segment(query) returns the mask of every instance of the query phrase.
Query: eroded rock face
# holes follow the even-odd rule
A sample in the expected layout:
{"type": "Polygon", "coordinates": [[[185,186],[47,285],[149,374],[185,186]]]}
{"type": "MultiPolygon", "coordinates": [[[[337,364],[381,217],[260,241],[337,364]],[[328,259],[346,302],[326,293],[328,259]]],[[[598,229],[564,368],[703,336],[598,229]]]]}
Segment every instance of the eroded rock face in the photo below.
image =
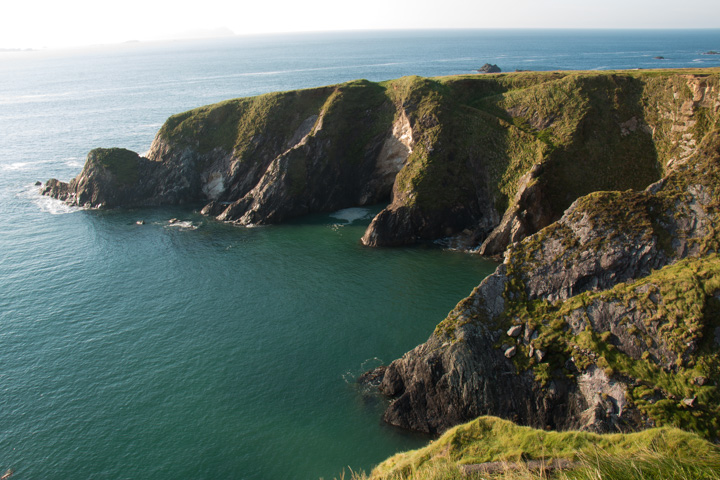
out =
{"type": "Polygon", "coordinates": [[[661,172],[682,164],[697,148],[699,140],[719,114],[720,94],[717,75],[673,75],[662,77],[623,74],[554,72],[497,76],[453,77],[438,79],[404,78],[380,84],[364,81],[228,101],[175,115],[163,125],[144,160],[136,155],[123,157],[128,165],[106,167],[90,158],[83,172],[70,183],[49,182],[43,193],[89,208],[190,203],[203,203],[202,213],[223,221],[246,225],[278,222],[304,214],[391,201],[372,222],[361,241],[367,246],[388,246],[443,240],[443,244],[497,256],[507,247],[555,221],[575,199],[592,191],[641,189],[658,180],[661,172]],[[116,181],[131,171],[136,186],[116,181]]]}
{"type": "MultiPolygon", "coordinates": [[[[60,199],[71,205],[89,208],[111,208],[119,206],[136,206],[157,204],[157,184],[155,180],[156,175],[168,174],[162,165],[140,156],[136,153],[125,149],[113,148],[115,149],[95,149],[89,153],[83,171],[67,184],[51,178],[41,189],[41,193],[60,199]]],[[[175,196],[175,203],[179,203],[190,186],[184,182],[176,185],[174,191],[164,192],[167,197],[175,196]]]]}
{"type": "Polygon", "coordinates": [[[506,211],[500,223],[487,237],[478,249],[478,254],[490,256],[501,254],[509,244],[515,243],[536,232],[553,222],[555,214],[544,197],[541,185],[536,180],[542,172],[542,165],[536,165],[526,174],[520,180],[518,191],[511,206],[506,211]]]}
{"type": "MultiPolygon", "coordinates": [[[[659,275],[659,268],[714,251],[718,241],[711,227],[719,221],[715,207],[720,196],[720,131],[710,133],[695,156],[687,160],[686,165],[643,192],[602,192],[578,199],[559,221],[509,248],[503,265],[485,280],[440,323],[428,341],[387,366],[379,389],[393,400],[383,418],[392,425],[428,432],[439,432],[480,415],[495,415],[535,427],[570,428],[603,432],[652,426],[654,407],[641,410],[637,406],[682,399],[670,390],[663,390],[646,377],[616,371],[605,361],[606,349],[627,356],[630,362],[647,363],[649,371],[678,372],[682,365],[692,364],[703,340],[702,323],[716,321],[697,312],[690,322],[690,314],[665,313],[673,310],[677,287],[663,282],[682,284],[685,273],[659,275]],[[615,285],[639,279],[649,279],[620,291],[611,290],[615,285]],[[679,323],[673,319],[677,314],[685,319],[679,323]],[[637,393],[642,388],[651,393],[637,393]]],[[[698,301],[713,302],[701,286],[698,301]]],[[[700,273],[713,284],[713,273],[700,273]]],[[[694,400],[692,408],[704,411],[694,400]]]]}

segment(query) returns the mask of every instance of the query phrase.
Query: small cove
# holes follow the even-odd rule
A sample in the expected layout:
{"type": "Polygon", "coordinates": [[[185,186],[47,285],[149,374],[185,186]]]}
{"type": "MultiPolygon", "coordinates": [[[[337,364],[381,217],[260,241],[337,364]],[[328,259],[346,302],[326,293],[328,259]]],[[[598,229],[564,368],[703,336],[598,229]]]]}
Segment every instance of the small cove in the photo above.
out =
{"type": "Polygon", "coordinates": [[[290,467],[298,478],[333,478],[345,466],[367,469],[395,450],[418,447],[428,440],[380,424],[383,400],[360,390],[353,380],[366,369],[395,358],[425,340],[435,325],[459,301],[458,291],[468,291],[495,267],[493,263],[470,255],[432,248],[368,249],[357,242],[369,220],[366,215],[350,223],[329,215],[318,215],[279,226],[240,228],[215,222],[178,208],[99,212],[82,211],[53,217],[64,222],[55,226],[68,236],[75,232],[71,256],[60,266],[53,255],[35,261],[35,281],[5,299],[17,309],[2,337],[3,352],[15,351],[4,360],[5,408],[22,415],[5,417],[10,433],[1,443],[5,451],[19,452],[16,460],[30,478],[48,472],[62,476],[92,477],[102,470],[112,477],[184,477],[187,471],[203,478],[228,478],[242,471],[242,478],[282,478],[290,467]],[[42,463],[27,463],[23,458],[46,458],[42,463]],[[167,223],[173,216],[181,219],[181,227],[167,223]]]}

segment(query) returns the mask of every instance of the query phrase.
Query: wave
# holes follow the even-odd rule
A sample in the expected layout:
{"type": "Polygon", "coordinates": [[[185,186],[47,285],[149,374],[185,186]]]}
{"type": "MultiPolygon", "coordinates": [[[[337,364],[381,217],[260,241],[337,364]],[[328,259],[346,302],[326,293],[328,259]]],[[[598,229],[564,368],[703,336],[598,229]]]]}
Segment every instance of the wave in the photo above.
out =
{"type": "Polygon", "coordinates": [[[329,216],[340,220],[344,220],[348,223],[352,223],[357,220],[365,219],[369,218],[370,214],[370,210],[366,208],[358,207],[354,207],[341,210],[330,214],[329,216]]]}
{"type": "Polygon", "coordinates": [[[81,92],[73,91],[69,91],[65,92],[52,93],[40,94],[28,94],[20,95],[0,96],[0,105],[5,105],[29,103],[43,102],[50,99],[73,96],[73,95],[77,96],[81,92]]]}
{"type": "Polygon", "coordinates": [[[183,230],[195,230],[199,227],[195,225],[190,221],[173,221],[172,223],[168,223],[165,227],[166,228],[177,228],[183,230]]]}
{"type": "Polygon", "coordinates": [[[52,215],[60,215],[73,213],[84,210],[80,207],[71,206],[60,200],[50,197],[42,195],[38,192],[38,187],[33,184],[26,186],[28,187],[17,196],[27,199],[44,213],[48,213],[52,215]]]}
{"type": "Polygon", "coordinates": [[[367,359],[361,363],[358,369],[354,370],[349,370],[345,372],[342,376],[343,380],[348,384],[356,384],[357,380],[360,376],[377,368],[385,364],[380,358],[376,357],[371,358],[367,359]]]}
{"type": "Polygon", "coordinates": [[[40,169],[47,170],[47,166],[55,167],[62,165],[75,169],[84,167],[84,158],[80,157],[66,157],[59,160],[55,158],[32,162],[26,161],[18,161],[0,164],[0,171],[17,172],[26,172],[40,169]]]}
{"type": "Polygon", "coordinates": [[[18,171],[27,170],[29,166],[34,165],[30,162],[12,162],[14,163],[0,164],[0,170],[11,171],[18,171]]]}
{"type": "Polygon", "coordinates": [[[74,168],[82,168],[84,165],[84,159],[78,157],[75,157],[71,158],[63,159],[66,166],[74,168]]]}

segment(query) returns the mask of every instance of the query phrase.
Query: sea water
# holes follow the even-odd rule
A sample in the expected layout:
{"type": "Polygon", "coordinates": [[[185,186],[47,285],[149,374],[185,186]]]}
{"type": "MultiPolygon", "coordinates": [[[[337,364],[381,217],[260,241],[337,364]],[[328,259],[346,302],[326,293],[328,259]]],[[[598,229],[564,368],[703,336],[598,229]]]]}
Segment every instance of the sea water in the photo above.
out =
{"type": "Polygon", "coordinates": [[[277,226],[241,229],[199,216],[195,206],[103,211],[81,211],[37,194],[36,181],[56,177],[65,181],[78,174],[90,148],[119,146],[145,152],[163,121],[171,114],[229,98],[336,83],[359,78],[382,80],[408,75],[432,76],[471,73],[485,63],[496,63],[504,70],[599,69],[720,66],[720,57],[702,53],[720,49],[720,31],[497,31],[362,32],[250,37],[158,43],[134,43],[77,50],[0,53],[0,474],[12,467],[18,479],[101,478],[310,479],[339,477],[345,471],[367,469],[399,450],[419,447],[429,439],[383,425],[380,419],[386,401],[354,383],[363,371],[393,360],[426,339],[451,308],[496,267],[494,263],[472,255],[429,247],[368,249],[358,242],[378,206],[315,215],[277,226]]]}

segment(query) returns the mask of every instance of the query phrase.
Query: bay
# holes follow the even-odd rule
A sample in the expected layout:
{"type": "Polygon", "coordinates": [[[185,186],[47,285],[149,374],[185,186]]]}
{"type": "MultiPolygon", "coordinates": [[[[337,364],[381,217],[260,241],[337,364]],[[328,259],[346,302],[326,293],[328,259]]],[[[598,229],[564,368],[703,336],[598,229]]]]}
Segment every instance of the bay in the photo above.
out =
{"type": "Polygon", "coordinates": [[[720,57],[702,53],[720,49],[720,31],[540,31],[498,30],[323,33],[105,46],[73,50],[0,53],[0,381],[0,470],[14,468],[16,478],[333,478],[346,469],[368,469],[396,451],[421,446],[428,439],[382,425],[383,400],[358,388],[353,381],[362,371],[398,357],[426,339],[451,308],[496,267],[494,263],[474,256],[434,248],[366,249],[358,242],[377,207],[312,216],[277,226],[247,229],[221,224],[200,216],[190,207],[82,212],[38,195],[33,182],[53,177],[68,180],[78,173],[90,148],[119,146],[145,152],[163,121],[174,113],[229,98],[336,83],[361,78],[378,81],[408,75],[432,76],[471,73],[488,61],[506,70],[599,69],[719,66],[720,57]]]}

